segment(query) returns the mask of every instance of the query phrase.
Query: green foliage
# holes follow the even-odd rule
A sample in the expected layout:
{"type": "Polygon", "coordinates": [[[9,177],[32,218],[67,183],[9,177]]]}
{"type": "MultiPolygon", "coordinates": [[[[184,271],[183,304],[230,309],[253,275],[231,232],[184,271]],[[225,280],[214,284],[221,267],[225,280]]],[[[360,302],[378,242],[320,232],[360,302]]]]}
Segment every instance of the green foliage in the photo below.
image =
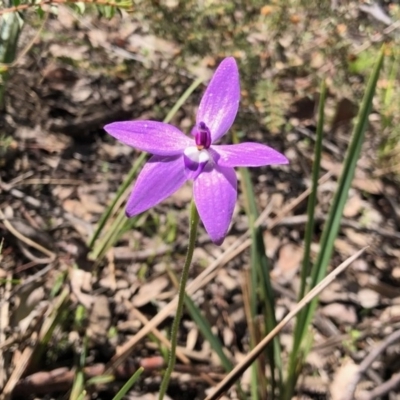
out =
{"type": "Polygon", "coordinates": [[[277,134],[281,132],[286,123],[286,119],[285,114],[286,110],[285,106],[289,98],[289,94],[282,94],[273,80],[261,80],[255,89],[256,98],[255,101],[255,105],[260,113],[264,123],[269,131],[273,134],[277,134]]]}
{"type": "Polygon", "coordinates": [[[400,115],[399,111],[400,97],[400,87],[398,83],[400,68],[400,50],[394,46],[388,50],[387,74],[388,78],[384,80],[378,89],[380,100],[382,123],[382,128],[383,140],[380,149],[380,159],[384,170],[395,174],[400,178],[400,115]]]}
{"type": "Polygon", "coordinates": [[[15,13],[8,13],[0,16],[0,111],[4,106],[5,85],[8,78],[9,71],[8,70],[8,65],[14,62],[16,55],[19,36],[23,25],[23,21],[19,14],[15,13]]]}
{"type": "MultiPolygon", "coordinates": [[[[0,167],[3,167],[7,159],[9,154],[12,153],[13,149],[13,143],[14,141],[12,137],[0,133],[0,167]]],[[[0,91],[1,89],[1,82],[0,84],[0,91]]],[[[1,78],[1,74],[0,72],[0,76],[1,78]]]]}
{"type": "Polygon", "coordinates": [[[140,367],[131,377],[114,397],[113,400],[122,400],[123,398],[128,392],[135,383],[140,377],[143,372],[144,372],[144,368],[140,367]]]}
{"type": "Polygon", "coordinates": [[[375,49],[369,48],[349,60],[349,69],[350,73],[355,74],[362,74],[370,71],[374,64],[375,63],[376,53],[375,49]]]}

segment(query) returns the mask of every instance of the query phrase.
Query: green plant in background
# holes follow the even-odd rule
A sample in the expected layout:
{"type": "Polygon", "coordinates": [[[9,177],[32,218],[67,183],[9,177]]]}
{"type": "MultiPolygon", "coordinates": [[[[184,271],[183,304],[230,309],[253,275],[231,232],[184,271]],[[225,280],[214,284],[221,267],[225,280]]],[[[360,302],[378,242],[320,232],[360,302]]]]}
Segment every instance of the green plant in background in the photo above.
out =
{"type": "Polygon", "coordinates": [[[259,82],[255,88],[256,98],[255,104],[263,119],[263,121],[267,129],[273,134],[282,133],[286,124],[286,117],[285,115],[286,111],[285,107],[289,99],[289,95],[282,94],[277,87],[274,81],[264,79],[259,82]]]}
{"type": "MultiPolygon", "coordinates": [[[[0,15],[0,111],[3,110],[4,106],[5,85],[9,75],[9,67],[14,61],[16,56],[19,36],[23,26],[23,21],[18,12],[12,12],[0,15]]],[[[10,7],[16,4],[11,0],[3,0],[0,2],[5,7],[10,7]]]]}
{"type": "Polygon", "coordinates": [[[380,157],[384,172],[393,173],[400,177],[400,117],[398,111],[398,106],[400,103],[400,88],[397,82],[399,75],[400,50],[394,46],[388,48],[387,67],[388,73],[387,78],[379,89],[382,121],[382,130],[383,134],[382,143],[380,150],[380,157]]]}
{"type": "MultiPolygon", "coordinates": [[[[6,84],[9,76],[10,70],[16,60],[19,41],[21,32],[24,25],[24,12],[29,9],[34,9],[40,18],[44,19],[45,13],[42,7],[44,5],[51,5],[52,1],[39,2],[27,0],[0,0],[0,112],[4,107],[4,97],[6,93],[6,84]]],[[[90,8],[94,8],[102,15],[108,18],[113,17],[118,10],[123,9],[130,10],[132,5],[129,0],[117,0],[113,1],[101,0],[90,1],[90,8]]],[[[76,11],[82,14],[86,11],[85,3],[74,0],[55,0],[53,4],[63,4],[68,5],[76,11]]],[[[26,53],[34,43],[30,43],[27,48],[21,52],[26,53]]]]}

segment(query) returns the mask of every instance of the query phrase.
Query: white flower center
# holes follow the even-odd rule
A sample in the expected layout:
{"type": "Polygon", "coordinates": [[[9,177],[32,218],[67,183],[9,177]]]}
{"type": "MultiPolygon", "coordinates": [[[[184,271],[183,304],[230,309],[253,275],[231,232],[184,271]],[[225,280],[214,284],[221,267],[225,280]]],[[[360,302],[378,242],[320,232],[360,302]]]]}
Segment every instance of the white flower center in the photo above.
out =
{"type": "Polygon", "coordinates": [[[210,159],[210,155],[208,151],[206,149],[200,150],[195,146],[188,146],[184,151],[185,156],[189,158],[192,162],[199,164],[203,164],[207,163],[210,159]]]}

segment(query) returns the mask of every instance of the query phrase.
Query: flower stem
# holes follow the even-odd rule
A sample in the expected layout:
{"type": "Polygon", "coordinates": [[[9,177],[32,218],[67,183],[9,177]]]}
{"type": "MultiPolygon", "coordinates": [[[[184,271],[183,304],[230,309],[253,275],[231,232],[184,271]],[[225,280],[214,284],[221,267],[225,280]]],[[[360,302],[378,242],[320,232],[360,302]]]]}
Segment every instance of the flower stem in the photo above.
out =
{"type": "Polygon", "coordinates": [[[170,378],[174,368],[176,360],[176,351],[178,336],[178,332],[184,304],[185,292],[186,285],[189,273],[189,269],[192,259],[195,246],[199,216],[194,201],[192,201],[191,206],[190,217],[189,240],[188,248],[179,286],[178,297],[178,302],[176,312],[171,331],[171,347],[169,355],[168,365],[161,384],[159,395],[159,400],[163,400],[169,385],[170,378]]]}

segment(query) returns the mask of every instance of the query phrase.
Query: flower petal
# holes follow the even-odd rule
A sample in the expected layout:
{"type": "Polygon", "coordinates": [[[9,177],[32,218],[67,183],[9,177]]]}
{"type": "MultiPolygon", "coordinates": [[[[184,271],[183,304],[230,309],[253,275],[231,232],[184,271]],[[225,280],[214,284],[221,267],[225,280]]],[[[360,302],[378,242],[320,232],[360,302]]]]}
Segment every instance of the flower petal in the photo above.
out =
{"type": "Polygon", "coordinates": [[[232,145],[222,145],[212,146],[212,149],[218,153],[220,157],[218,159],[218,165],[228,167],[254,167],[275,164],[288,164],[288,159],[283,154],[267,146],[257,143],[246,142],[232,145]]]}
{"type": "Polygon", "coordinates": [[[144,121],[127,121],[111,123],[104,127],[107,133],[124,143],[137,149],[148,152],[152,154],[164,156],[165,155],[174,155],[181,154],[184,149],[189,145],[194,143],[192,139],[183,134],[180,130],[173,126],[165,123],[160,122],[143,120],[144,121]]]}
{"type": "Polygon", "coordinates": [[[185,173],[183,156],[168,157],[162,156],[152,156],[143,168],[138,177],[132,192],[127,203],[126,210],[126,216],[131,217],[149,209],[162,201],[171,195],[182,186],[187,179],[185,173]]]}
{"type": "Polygon", "coordinates": [[[239,74],[236,62],[232,56],[223,60],[215,72],[201,100],[196,118],[196,123],[197,127],[203,121],[211,133],[212,141],[214,142],[224,135],[232,125],[236,116],[239,105],[240,97],[240,93],[239,74]]]}
{"type": "Polygon", "coordinates": [[[195,202],[201,219],[209,236],[214,243],[218,245],[222,244],[228,230],[233,213],[237,197],[237,181],[235,172],[233,168],[220,167],[216,164],[213,168],[208,164],[204,171],[196,179],[193,186],[195,202]]]}

